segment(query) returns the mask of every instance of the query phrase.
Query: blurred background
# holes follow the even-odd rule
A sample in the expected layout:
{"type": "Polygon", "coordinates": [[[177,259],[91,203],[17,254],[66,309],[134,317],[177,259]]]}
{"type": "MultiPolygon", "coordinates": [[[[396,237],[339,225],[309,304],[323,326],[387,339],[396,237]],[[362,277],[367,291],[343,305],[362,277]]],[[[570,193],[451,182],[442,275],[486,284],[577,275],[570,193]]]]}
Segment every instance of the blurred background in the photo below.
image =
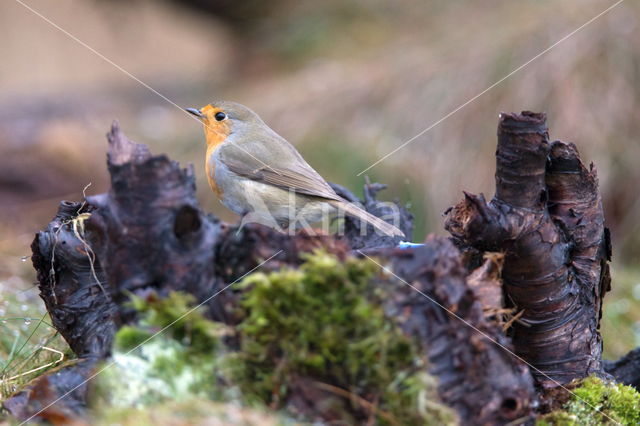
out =
{"type": "MultiPolygon", "coordinates": [[[[33,332],[31,320],[44,314],[28,257],[34,233],[48,224],[61,199],[79,200],[86,185],[88,195],[107,191],[108,179],[105,166],[106,134],[113,119],[118,119],[129,137],[181,162],[195,164],[199,199],[204,208],[229,221],[237,220],[209,192],[204,174],[204,144],[201,126],[177,107],[200,107],[215,99],[235,100],[251,107],[274,129],[293,143],[322,175],[361,194],[364,177],[357,174],[615,3],[597,0],[521,1],[324,0],[233,1],[229,0],[21,0],[123,69],[124,73],[14,0],[0,2],[0,253],[0,321],[3,347],[38,343],[50,329],[33,332]],[[133,75],[171,100],[171,104],[136,81],[133,75]]],[[[501,111],[547,111],[551,138],[576,142],[585,162],[597,164],[607,223],[614,236],[613,292],[607,297],[603,326],[607,356],[616,358],[640,343],[640,91],[640,4],[625,1],[365,173],[373,180],[390,185],[381,198],[397,198],[410,205],[416,219],[415,242],[429,233],[444,234],[442,213],[460,199],[463,190],[492,196],[497,117],[501,111]]]]}

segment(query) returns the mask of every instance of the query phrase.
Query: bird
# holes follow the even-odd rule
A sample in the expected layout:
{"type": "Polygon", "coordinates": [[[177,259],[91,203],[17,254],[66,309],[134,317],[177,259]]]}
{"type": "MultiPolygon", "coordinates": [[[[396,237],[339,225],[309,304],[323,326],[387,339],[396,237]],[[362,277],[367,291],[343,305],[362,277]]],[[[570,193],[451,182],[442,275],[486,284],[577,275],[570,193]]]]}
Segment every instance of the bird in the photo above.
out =
{"type": "Polygon", "coordinates": [[[356,218],[371,225],[385,235],[392,237],[404,237],[404,233],[395,226],[371,214],[337,194],[321,175],[309,165],[293,145],[269,127],[254,111],[239,103],[228,101],[215,101],[201,108],[184,108],[188,113],[192,114],[202,122],[207,146],[205,165],[206,175],[212,191],[225,206],[241,217],[240,229],[246,222],[258,222],[284,232],[297,229],[328,217],[343,213],[356,218]]]}

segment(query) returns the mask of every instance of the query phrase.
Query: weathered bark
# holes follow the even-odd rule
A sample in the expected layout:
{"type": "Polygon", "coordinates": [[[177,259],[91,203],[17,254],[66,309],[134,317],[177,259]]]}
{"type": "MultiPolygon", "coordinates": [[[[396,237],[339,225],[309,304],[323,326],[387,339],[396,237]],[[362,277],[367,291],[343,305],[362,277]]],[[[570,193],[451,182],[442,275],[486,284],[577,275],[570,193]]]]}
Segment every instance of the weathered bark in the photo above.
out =
{"type": "MultiPolygon", "coordinates": [[[[470,284],[459,252],[449,240],[442,238],[430,238],[423,247],[386,253],[393,266],[393,271],[406,282],[398,286],[393,299],[389,303],[390,315],[400,317],[405,331],[423,343],[430,362],[430,372],[439,378],[439,394],[446,404],[456,409],[465,424],[492,425],[504,424],[517,419],[525,418],[532,413],[532,406],[536,396],[531,375],[527,366],[510,353],[513,349],[498,323],[489,321],[485,315],[481,297],[470,284]]],[[[493,288],[493,266],[487,264],[476,273],[476,282],[483,281],[493,288]]]]}
{"type": "Polygon", "coordinates": [[[106,275],[99,260],[86,240],[81,237],[82,227],[82,219],[76,219],[85,213],[89,213],[95,209],[86,203],[75,203],[64,201],[60,205],[58,212],[46,230],[38,233],[32,245],[32,260],[37,273],[40,293],[54,326],[61,334],[79,357],[104,357],[110,353],[113,336],[118,327],[117,307],[107,290],[106,275]]]}
{"type": "Polygon", "coordinates": [[[205,216],[199,209],[195,195],[195,181],[192,168],[182,169],[177,162],[171,161],[165,156],[152,156],[145,145],[135,144],[127,139],[115,124],[108,136],[109,143],[108,166],[111,178],[111,188],[108,193],[86,198],[88,203],[95,208],[85,225],[87,240],[100,260],[100,264],[106,272],[108,292],[119,307],[123,320],[129,322],[131,313],[122,304],[128,297],[127,293],[154,290],[162,296],[171,291],[184,291],[192,293],[200,300],[222,288],[224,284],[214,273],[216,252],[215,248],[221,229],[220,223],[214,218],[205,216]]]}
{"type": "Polygon", "coordinates": [[[525,311],[513,328],[513,340],[516,352],[534,367],[532,371],[539,384],[551,387],[601,371],[602,340],[598,330],[602,298],[609,287],[609,244],[604,222],[595,169],[587,170],[581,163],[575,146],[557,141],[549,144],[545,115],[525,112],[521,114],[501,114],[498,137],[495,197],[487,204],[483,196],[467,195],[450,213],[445,226],[455,238],[479,250],[505,252],[502,274],[506,299],[516,311],[525,311]]]}

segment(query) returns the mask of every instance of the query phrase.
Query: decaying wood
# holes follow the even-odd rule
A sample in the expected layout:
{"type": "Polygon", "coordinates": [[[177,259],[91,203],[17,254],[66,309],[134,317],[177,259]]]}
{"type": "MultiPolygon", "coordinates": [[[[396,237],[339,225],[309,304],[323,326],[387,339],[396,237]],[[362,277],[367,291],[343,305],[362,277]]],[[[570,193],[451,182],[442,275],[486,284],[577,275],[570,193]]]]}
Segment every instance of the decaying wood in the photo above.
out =
{"type": "MultiPolygon", "coordinates": [[[[583,168],[574,145],[548,141],[545,117],[537,113],[505,114],[500,119],[496,179],[496,197],[488,204],[482,196],[469,195],[451,211],[446,226],[455,239],[431,238],[421,248],[397,249],[393,240],[370,233],[363,237],[358,221],[345,220],[346,236],[283,235],[260,225],[249,224],[240,229],[200,210],[195,195],[195,181],[192,169],[184,169],[165,156],[153,156],[145,146],[130,142],[115,123],[109,135],[108,167],[112,179],[109,193],[89,197],[82,203],[63,202],[48,229],[38,234],[32,247],[42,297],[56,327],[82,361],[109,357],[114,332],[124,324],[135,322],[135,314],[126,304],[129,293],[165,295],[175,290],[192,293],[198,301],[207,301],[207,317],[234,326],[238,321],[238,295],[233,287],[222,290],[267,259],[262,272],[301,264],[301,254],[319,247],[342,258],[348,255],[376,256],[400,278],[385,307],[387,314],[399,319],[404,331],[422,343],[433,375],[439,377],[439,393],[443,401],[455,409],[464,423],[499,424],[531,417],[538,397],[531,372],[543,386],[601,371],[601,339],[597,330],[603,294],[609,288],[608,247],[595,171],[583,168]],[[509,352],[514,351],[536,367],[532,370],[509,352]],[[505,312],[512,313],[505,325],[505,312]]],[[[26,419],[46,403],[37,390],[54,379],[60,396],[87,374],[87,367],[56,378],[46,375],[9,402],[17,418],[26,419]]],[[[322,389],[309,387],[310,379],[300,376],[288,403],[303,412],[326,421],[337,420],[313,402],[331,393],[331,382],[322,389]]],[[[366,184],[363,205],[369,212],[380,216],[388,213],[389,206],[375,200],[378,184],[366,184]]],[[[81,415],[87,387],[74,390],[72,404],[59,406],[81,415]]],[[[402,230],[410,236],[413,216],[399,205],[402,230]]],[[[333,185],[335,191],[351,201],[360,201],[346,189],[333,185]]]]}
{"type": "Polygon", "coordinates": [[[56,330],[61,333],[73,351],[80,357],[105,357],[110,353],[113,336],[118,327],[117,312],[118,308],[106,290],[106,275],[99,259],[89,244],[80,234],[83,226],[83,215],[95,209],[86,203],[74,203],[65,201],[60,204],[58,212],[46,230],[38,233],[32,245],[32,260],[36,269],[41,295],[56,330]]]}
{"type": "MultiPolygon", "coordinates": [[[[527,366],[510,353],[513,349],[509,340],[503,333],[500,326],[486,318],[481,298],[470,284],[459,252],[449,240],[442,238],[429,238],[424,246],[413,250],[394,251],[389,257],[394,271],[406,283],[397,288],[394,299],[389,303],[390,314],[401,318],[405,331],[423,343],[431,365],[430,372],[439,378],[439,394],[446,404],[456,409],[464,423],[486,425],[507,423],[530,415],[536,396],[531,375],[527,366]]],[[[489,277],[479,270],[477,276],[489,277]]]]}
{"type": "Polygon", "coordinates": [[[597,183],[595,168],[588,170],[582,165],[575,146],[558,141],[549,144],[545,115],[525,112],[521,114],[501,114],[498,136],[495,197],[488,204],[483,196],[467,195],[450,213],[445,226],[454,237],[479,250],[505,252],[502,274],[506,299],[516,310],[525,310],[520,319],[513,327],[513,340],[516,352],[535,367],[533,373],[539,383],[551,387],[601,371],[602,340],[598,330],[602,299],[609,286],[609,245],[597,183]]]}

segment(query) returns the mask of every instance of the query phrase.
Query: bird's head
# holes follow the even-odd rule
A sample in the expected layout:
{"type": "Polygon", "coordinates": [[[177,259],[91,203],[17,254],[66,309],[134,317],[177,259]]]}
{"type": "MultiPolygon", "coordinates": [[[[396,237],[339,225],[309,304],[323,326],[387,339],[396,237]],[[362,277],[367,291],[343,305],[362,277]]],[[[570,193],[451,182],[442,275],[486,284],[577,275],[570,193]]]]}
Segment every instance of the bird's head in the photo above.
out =
{"type": "Polygon", "coordinates": [[[217,144],[223,142],[227,137],[233,133],[258,124],[264,124],[257,114],[248,108],[238,103],[227,101],[215,101],[199,109],[193,108],[186,108],[186,111],[197,117],[204,124],[206,138],[208,144],[217,144]]]}

